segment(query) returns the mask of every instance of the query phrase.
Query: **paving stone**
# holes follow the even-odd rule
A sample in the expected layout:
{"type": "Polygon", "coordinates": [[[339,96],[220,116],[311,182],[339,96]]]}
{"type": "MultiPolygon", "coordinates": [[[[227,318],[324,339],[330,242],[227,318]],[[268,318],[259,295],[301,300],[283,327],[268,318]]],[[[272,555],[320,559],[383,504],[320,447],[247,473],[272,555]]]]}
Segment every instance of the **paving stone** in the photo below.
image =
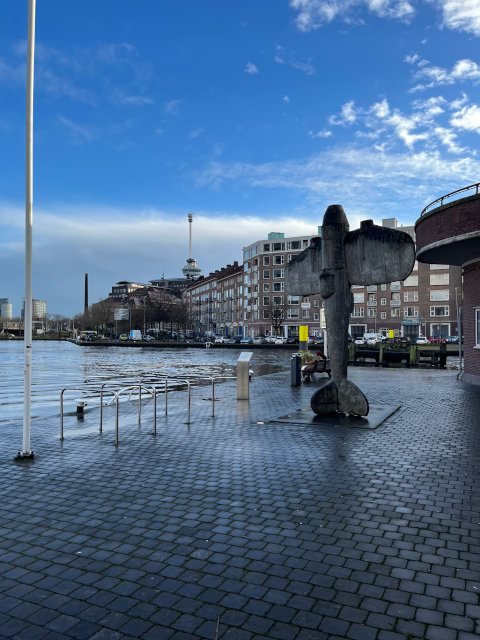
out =
{"type": "MultiPolygon", "coordinates": [[[[62,446],[52,438],[52,420],[38,419],[35,448],[42,452],[25,473],[5,453],[0,457],[0,638],[60,640],[164,640],[214,639],[218,616],[222,640],[286,639],[291,640],[404,640],[408,637],[430,640],[471,640],[478,635],[480,555],[478,532],[480,479],[476,473],[480,449],[480,431],[475,427],[480,410],[479,390],[458,382],[454,371],[355,368],[348,373],[374,403],[383,404],[393,388],[401,409],[376,430],[364,431],[349,428],[274,422],[277,417],[309,404],[310,389],[289,387],[289,371],[254,378],[249,412],[238,413],[234,382],[216,385],[216,419],[199,396],[193,399],[194,422],[186,428],[183,401],[172,392],[168,420],[159,417],[159,435],[151,437],[151,407],[146,403],[140,430],[134,405],[122,406],[121,446],[116,450],[110,437],[97,437],[98,413],[93,409],[83,420],[92,433],[74,438],[68,434],[62,446]],[[23,511],[18,494],[19,481],[29,495],[35,495],[36,511],[23,511]]],[[[2,451],[15,450],[14,429],[2,432],[2,451]]]]}

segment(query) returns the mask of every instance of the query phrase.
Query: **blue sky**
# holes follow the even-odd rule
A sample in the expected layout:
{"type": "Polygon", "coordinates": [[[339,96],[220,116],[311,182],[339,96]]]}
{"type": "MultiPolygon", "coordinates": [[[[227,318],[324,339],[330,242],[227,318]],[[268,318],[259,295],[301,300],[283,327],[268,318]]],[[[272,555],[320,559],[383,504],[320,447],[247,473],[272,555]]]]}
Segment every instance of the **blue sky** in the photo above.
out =
{"type": "MultiPolygon", "coordinates": [[[[362,218],[396,217],[401,224],[412,224],[427,203],[445,193],[480,180],[478,149],[480,126],[480,0],[140,0],[134,3],[121,0],[37,0],[34,118],[34,297],[47,300],[49,312],[72,315],[82,310],[84,273],[89,273],[90,303],[107,296],[114,281],[180,275],[188,253],[187,212],[194,212],[194,254],[205,273],[241,258],[241,247],[278,230],[292,236],[315,232],[329,203],[342,203],[354,229],[362,218]]],[[[24,163],[27,0],[2,3],[0,13],[0,297],[10,297],[18,315],[24,288],[24,163]]]]}

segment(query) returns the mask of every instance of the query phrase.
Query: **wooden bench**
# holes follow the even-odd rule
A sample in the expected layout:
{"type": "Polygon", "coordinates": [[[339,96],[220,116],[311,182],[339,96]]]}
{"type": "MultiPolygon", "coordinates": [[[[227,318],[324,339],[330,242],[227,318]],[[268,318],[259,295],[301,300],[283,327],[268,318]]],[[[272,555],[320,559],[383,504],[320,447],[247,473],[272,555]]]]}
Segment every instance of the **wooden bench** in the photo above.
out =
{"type": "Polygon", "coordinates": [[[307,371],[302,369],[302,377],[304,381],[310,381],[310,377],[315,373],[327,373],[329,378],[331,375],[331,371],[330,362],[327,358],[327,360],[315,360],[313,370],[307,371]]]}

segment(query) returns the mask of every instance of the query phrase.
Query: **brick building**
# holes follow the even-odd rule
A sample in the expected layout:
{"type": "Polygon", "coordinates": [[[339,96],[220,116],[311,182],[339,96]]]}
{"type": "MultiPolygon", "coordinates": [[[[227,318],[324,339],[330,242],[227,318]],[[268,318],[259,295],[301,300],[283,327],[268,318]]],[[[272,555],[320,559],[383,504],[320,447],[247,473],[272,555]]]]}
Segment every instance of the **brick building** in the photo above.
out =
{"type": "MultiPolygon", "coordinates": [[[[395,336],[407,336],[413,338],[421,335],[434,338],[441,338],[458,334],[457,311],[457,300],[461,304],[461,268],[447,264],[426,264],[416,261],[412,273],[405,280],[381,285],[361,286],[352,286],[354,306],[350,323],[351,336],[359,336],[366,332],[380,332],[386,335],[389,330],[393,330],[395,336]]],[[[382,226],[398,229],[407,233],[415,240],[415,228],[411,226],[397,226],[396,218],[382,220],[382,226]]]]}
{"type": "Polygon", "coordinates": [[[291,296],[284,286],[284,268],[293,257],[308,247],[313,236],[285,237],[283,233],[272,232],[264,239],[259,240],[243,248],[244,292],[244,317],[245,335],[253,336],[274,334],[276,324],[273,315],[285,318],[276,333],[286,336],[298,337],[299,326],[309,326],[309,336],[321,336],[324,325],[321,296],[291,296]]]}
{"type": "Polygon", "coordinates": [[[443,196],[426,207],[422,212],[415,225],[417,240],[417,260],[427,266],[440,262],[455,266],[463,271],[463,296],[462,311],[464,366],[462,379],[471,383],[480,384],[480,193],[480,182],[443,196]]]}

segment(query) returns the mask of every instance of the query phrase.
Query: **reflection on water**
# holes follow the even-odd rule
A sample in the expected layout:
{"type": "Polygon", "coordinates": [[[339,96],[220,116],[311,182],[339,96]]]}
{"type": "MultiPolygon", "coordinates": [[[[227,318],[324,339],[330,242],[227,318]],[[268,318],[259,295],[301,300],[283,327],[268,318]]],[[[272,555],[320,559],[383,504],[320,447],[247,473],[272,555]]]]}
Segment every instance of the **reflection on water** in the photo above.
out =
{"type": "MultiPolygon", "coordinates": [[[[107,382],[119,387],[155,379],[156,375],[167,374],[178,376],[184,374],[195,375],[232,376],[236,374],[236,363],[241,350],[231,349],[179,349],[175,348],[159,349],[155,348],[81,347],[68,342],[34,341],[32,348],[32,417],[58,415],[60,389],[74,387],[93,391],[103,383],[107,382]]],[[[0,341],[0,423],[11,420],[20,420],[23,415],[23,370],[24,346],[22,341],[0,341]]],[[[283,370],[289,366],[291,352],[283,349],[254,350],[250,365],[256,376],[283,370]]]]}

